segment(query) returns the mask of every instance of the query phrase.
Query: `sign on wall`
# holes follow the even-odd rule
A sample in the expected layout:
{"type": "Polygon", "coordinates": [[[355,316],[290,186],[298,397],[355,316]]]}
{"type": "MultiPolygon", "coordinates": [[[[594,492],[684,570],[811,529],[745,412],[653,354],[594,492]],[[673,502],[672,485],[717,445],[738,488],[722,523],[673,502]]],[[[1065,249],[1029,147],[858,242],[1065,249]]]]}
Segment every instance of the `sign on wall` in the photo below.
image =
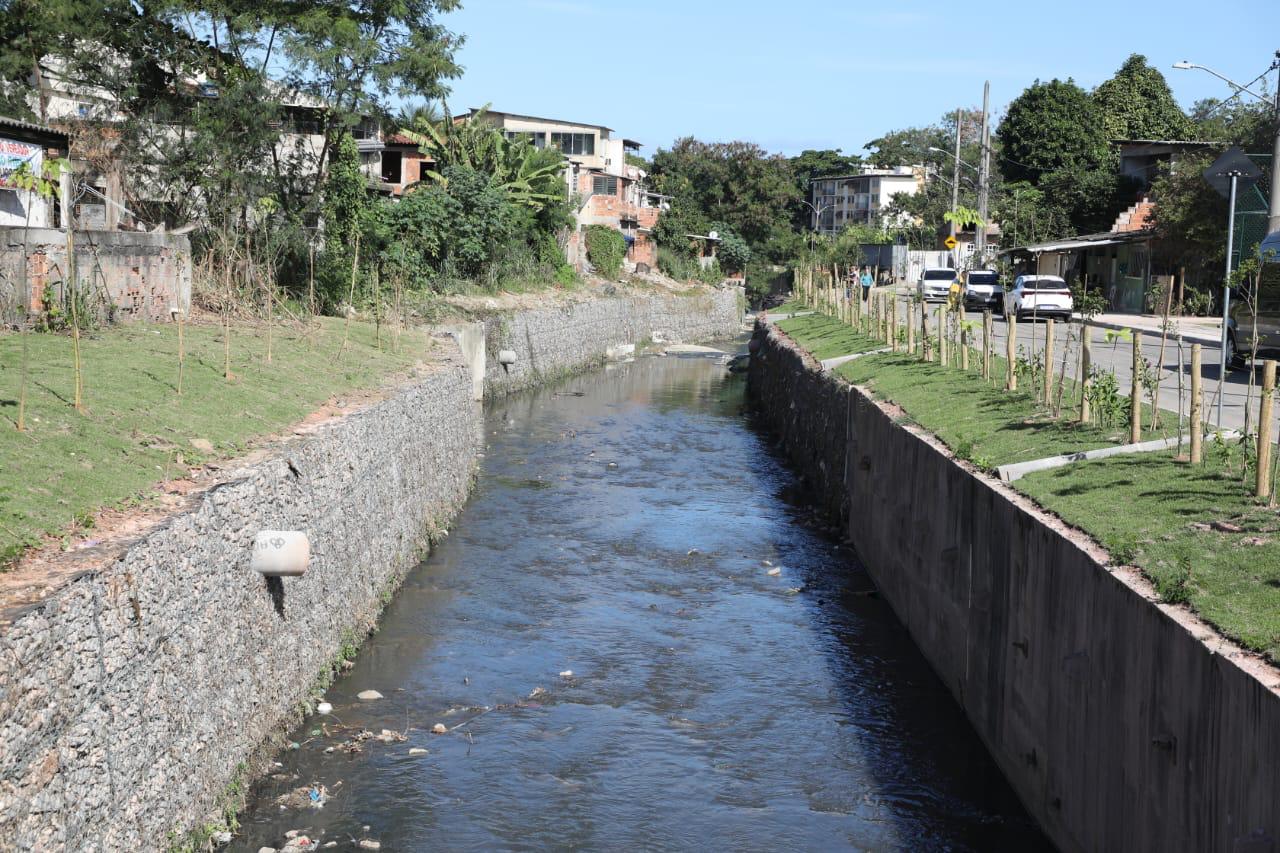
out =
{"type": "Polygon", "coordinates": [[[43,148],[38,145],[0,137],[0,184],[7,182],[8,177],[25,163],[32,172],[38,173],[41,167],[43,148]]]}

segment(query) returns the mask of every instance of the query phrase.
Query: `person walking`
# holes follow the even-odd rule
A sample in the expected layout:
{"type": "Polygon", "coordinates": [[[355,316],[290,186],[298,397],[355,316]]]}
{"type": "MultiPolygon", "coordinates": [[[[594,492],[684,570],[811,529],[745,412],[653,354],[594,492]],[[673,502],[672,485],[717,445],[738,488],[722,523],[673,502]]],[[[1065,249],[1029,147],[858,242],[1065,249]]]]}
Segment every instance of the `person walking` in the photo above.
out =
{"type": "Polygon", "coordinates": [[[860,281],[862,289],[863,302],[867,302],[874,282],[870,269],[864,267],[862,272],[860,281]]]}

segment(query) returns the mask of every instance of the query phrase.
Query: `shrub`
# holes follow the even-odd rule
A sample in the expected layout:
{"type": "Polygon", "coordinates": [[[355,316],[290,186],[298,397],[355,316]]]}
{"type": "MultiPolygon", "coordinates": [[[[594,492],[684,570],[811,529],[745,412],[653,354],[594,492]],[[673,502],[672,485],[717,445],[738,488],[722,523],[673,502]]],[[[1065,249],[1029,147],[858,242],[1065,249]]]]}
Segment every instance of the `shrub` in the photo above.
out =
{"type": "Polygon", "coordinates": [[[745,240],[730,231],[722,235],[718,251],[719,260],[725,270],[740,272],[745,271],[752,258],[752,252],[745,240]]]}
{"type": "Polygon", "coordinates": [[[621,233],[605,225],[592,225],[587,227],[586,238],[587,257],[599,276],[606,278],[614,278],[619,274],[626,251],[626,243],[621,233]]]}

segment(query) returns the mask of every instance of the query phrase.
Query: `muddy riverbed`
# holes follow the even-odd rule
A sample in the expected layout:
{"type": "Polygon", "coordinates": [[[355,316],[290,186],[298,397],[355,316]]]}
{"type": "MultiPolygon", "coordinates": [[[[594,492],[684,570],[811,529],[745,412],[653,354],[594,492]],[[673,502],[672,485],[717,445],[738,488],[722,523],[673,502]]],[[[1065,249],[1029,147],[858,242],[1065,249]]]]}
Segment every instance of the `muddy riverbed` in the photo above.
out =
{"type": "Polygon", "coordinates": [[[274,775],[256,786],[233,848],[284,847],[289,830],[344,851],[373,840],[384,850],[599,849],[852,849],[1033,850],[1047,847],[945,689],[924,662],[849,550],[814,527],[789,471],[743,411],[743,382],[712,357],[642,358],[498,402],[487,411],[487,450],[475,494],[442,545],[410,575],[351,669],[326,695],[333,713],[310,718],[290,737],[299,747],[280,754],[274,775]],[[371,689],[385,698],[362,702],[357,695],[371,689]]]}

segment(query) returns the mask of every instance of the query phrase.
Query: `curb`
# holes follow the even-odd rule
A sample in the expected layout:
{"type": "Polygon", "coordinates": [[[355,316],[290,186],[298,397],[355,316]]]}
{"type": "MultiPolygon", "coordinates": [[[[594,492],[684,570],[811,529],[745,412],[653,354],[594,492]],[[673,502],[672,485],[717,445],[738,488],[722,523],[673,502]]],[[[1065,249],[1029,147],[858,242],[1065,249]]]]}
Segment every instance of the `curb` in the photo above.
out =
{"type": "MultiPolygon", "coordinates": [[[[1180,340],[1190,343],[1197,343],[1219,347],[1221,343],[1220,337],[1210,334],[1199,332],[1174,331],[1169,334],[1169,340],[1180,340]]],[[[1145,336],[1158,337],[1161,332],[1157,329],[1149,329],[1111,321],[1091,320],[1087,323],[1090,327],[1125,331],[1136,331],[1141,333],[1145,336]]],[[[1078,315],[1072,315],[1077,319],[1083,319],[1078,315]]]]}

